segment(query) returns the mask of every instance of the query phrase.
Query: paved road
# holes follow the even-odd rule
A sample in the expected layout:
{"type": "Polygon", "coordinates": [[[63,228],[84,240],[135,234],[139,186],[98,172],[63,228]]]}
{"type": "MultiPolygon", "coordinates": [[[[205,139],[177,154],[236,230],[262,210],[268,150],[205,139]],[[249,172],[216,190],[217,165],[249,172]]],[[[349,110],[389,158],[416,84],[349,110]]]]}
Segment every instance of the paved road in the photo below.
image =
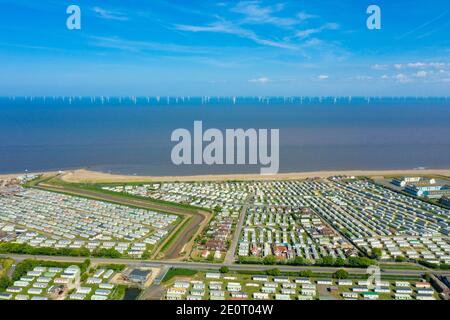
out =
{"type": "Polygon", "coordinates": [[[227,265],[231,265],[234,261],[235,255],[239,240],[242,230],[248,206],[253,196],[249,196],[251,197],[247,198],[245,203],[242,208],[233,238],[229,249],[225,257],[224,262],[227,265]]]}
{"type": "MultiPolygon", "coordinates": [[[[192,215],[191,221],[184,222],[188,224],[186,227],[184,224],[179,226],[178,228],[185,228],[177,236],[177,238],[173,244],[164,252],[164,259],[175,259],[180,257],[180,253],[183,248],[188,245],[189,241],[194,241],[195,235],[201,226],[206,217],[199,215],[192,215]]],[[[179,230],[177,228],[171,232],[175,233],[179,230]]],[[[170,241],[172,234],[171,236],[165,241],[170,241]]]]}
{"type": "Polygon", "coordinates": [[[155,278],[152,284],[148,288],[144,289],[140,295],[139,294],[138,300],[161,300],[165,293],[165,288],[161,283],[167,273],[170,270],[170,266],[164,265],[160,270],[158,274],[155,278]]]}
{"type": "MultiPolygon", "coordinates": [[[[225,264],[190,262],[179,262],[167,260],[146,260],[124,259],[100,258],[90,258],[92,263],[101,264],[125,264],[131,267],[163,267],[165,266],[177,268],[184,268],[198,270],[218,270],[221,266],[225,266],[225,264]]],[[[233,264],[228,266],[230,270],[239,271],[239,270],[258,271],[262,271],[275,268],[275,267],[282,271],[289,272],[296,272],[304,270],[310,270],[317,273],[332,273],[339,269],[344,269],[353,274],[366,274],[366,268],[345,268],[323,267],[308,266],[254,265],[249,265],[233,264]]],[[[26,255],[0,254],[0,257],[9,257],[19,261],[32,258],[40,260],[69,262],[82,262],[87,258],[81,257],[40,256],[26,255]]],[[[421,276],[426,270],[389,269],[388,269],[381,270],[382,275],[402,276],[421,276]]],[[[433,270],[431,273],[441,275],[450,276],[450,271],[440,270],[433,270]]]]}
{"type": "Polygon", "coordinates": [[[152,284],[140,294],[137,300],[162,300],[165,294],[166,290],[166,288],[162,285],[160,285],[152,284]]]}

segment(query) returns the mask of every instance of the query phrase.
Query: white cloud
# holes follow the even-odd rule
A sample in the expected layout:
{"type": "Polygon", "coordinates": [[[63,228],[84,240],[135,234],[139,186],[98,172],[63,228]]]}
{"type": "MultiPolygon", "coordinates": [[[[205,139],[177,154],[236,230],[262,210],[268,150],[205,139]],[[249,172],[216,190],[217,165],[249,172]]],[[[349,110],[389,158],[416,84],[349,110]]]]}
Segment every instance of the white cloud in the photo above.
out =
{"type": "Polygon", "coordinates": [[[91,36],[90,39],[93,45],[98,47],[107,48],[111,48],[120,50],[133,52],[154,51],[168,52],[185,53],[195,53],[200,54],[209,53],[208,48],[186,46],[174,44],[143,41],[128,40],[118,37],[111,37],[91,36]]]}
{"type": "Polygon", "coordinates": [[[397,74],[394,78],[397,82],[402,83],[407,83],[411,81],[407,75],[400,73],[401,74],[397,74]]]}
{"type": "Polygon", "coordinates": [[[325,30],[335,30],[339,29],[339,25],[335,23],[327,23],[318,28],[312,28],[298,31],[296,34],[296,37],[303,39],[308,37],[314,34],[316,34],[320,33],[325,30]]]}
{"type": "Polygon", "coordinates": [[[423,68],[427,66],[427,64],[422,62],[418,62],[414,63],[408,63],[406,66],[409,68],[423,68]]]}
{"type": "Polygon", "coordinates": [[[395,69],[402,69],[406,68],[415,69],[434,68],[438,69],[443,68],[445,68],[446,64],[441,62],[409,62],[411,63],[406,63],[402,64],[398,63],[393,65],[395,69]]]}
{"type": "Polygon", "coordinates": [[[259,77],[261,78],[257,78],[248,80],[248,82],[255,83],[267,83],[271,81],[269,78],[265,77],[259,77]]]}
{"type": "MultiPolygon", "coordinates": [[[[445,63],[437,62],[432,62],[428,64],[430,65],[429,66],[433,68],[439,69],[445,67],[446,64],[445,63]]],[[[449,65],[450,67],[450,64],[449,65]]]]}
{"type": "Polygon", "coordinates": [[[120,12],[107,10],[99,7],[95,7],[92,9],[97,15],[97,16],[103,19],[114,20],[120,21],[124,21],[128,20],[128,17],[124,15],[124,14],[120,12]]]}
{"type": "MultiPolygon", "coordinates": [[[[214,15],[215,21],[203,24],[174,24],[173,28],[179,31],[201,33],[220,33],[233,35],[250,40],[262,46],[301,51],[311,47],[322,47],[317,50],[329,50],[328,54],[332,54],[332,50],[340,49],[340,45],[324,43],[312,36],[326,30],[335,30],[340,28],[339,24],[331,22],[320,26],[298,31],[294,27],[310,19],[316,18],[318,16],[304,12],[293,13],[291,17],[281,16],[280,12],[285,10],[285,5],[281,3],[269,5],[264,5],[263,1],[249,0],[251,1],[230,2],[221,10],[227,10],[235,15],[231,18],[224,19],[220,14],[214,15]],[[264,35],[257,30],[252,28],[257,24],[270,24],[283,29],[287,34],[279,34],[273,35],[268,32],[264,32],[264,35]],[[299,43],[298,39],[305,40],[299,43]]],[[[309,56],[305,51],[304,55],[309,56]]]]}
{"type": "Polygon", "coordinates": [[[372,69],[377,70],[384,70],[388,69],[388,65],[384,64],[375,64],[371,66],[372,69]]]}
{"type": "Polygon", "coordinates": [[[329,79],[329,76],[327,75],[320,75],[316,78],[319,80],[325,80],[329,79]]]}
{"type": "Polygon", "coordinates": [[[280,3],[273,6],[261,6],[260,1],[256,1],[240,1],[230,10],[233,12],[239,13],[249,16],[247,17],[264,18],[270,17],[270,14],[278,12],[284,9],[284,4],[280,3]]]}
{"type": "Polygon", "coordinates": [[[355,79],[358,80],[372,80],[373,78],[372,76],[360,75],[361,76],[356,76],[355,79]]]}
{"type": "Polygon", "coordinates": [[[264,39],[260,37],[252,31],[238,26],[230,22],[224,21],[219,21],[205,26],[185,25],[175,25],[176,29],[181,31],[196,32],[203,32],[222,33],[231,34],[254,41],[254,42],[262,45],[281,48],[288,49],[297,49],[297,47],[289,43],[280,41],[276,41],[268,39],[264,39]]]}
{"type": "Polygon", "coordinates": [[[421,70],[423,71],[418,71],[415,75],[416,77],[421,78],[427,77],[428,73],[428,72],[421,70]]]}
{"type": "Polygon", "coordinates": [[[311,19],[319,17],[317,15],[309,14],[305,12],[302,11],[297,14],[297,16],[301,21],[305,21],[311,19]]]}
{"type": "Polygon", "coordinates": [[[282,2],[274,5],[268,6],[263,6],[260,1],[256,1],[241,1],[231,8],[230,11],[236,13],[240,14],[244,16],[240,23],[245,24],[270,24],[274,25],[278,27],[290,27],[298,24],[306,20],[316,17],[316,16],[303,12],[299,12],[294,18],[276,16],[275,14],[280,12],[284,10],[285,6],[282,2]]]}

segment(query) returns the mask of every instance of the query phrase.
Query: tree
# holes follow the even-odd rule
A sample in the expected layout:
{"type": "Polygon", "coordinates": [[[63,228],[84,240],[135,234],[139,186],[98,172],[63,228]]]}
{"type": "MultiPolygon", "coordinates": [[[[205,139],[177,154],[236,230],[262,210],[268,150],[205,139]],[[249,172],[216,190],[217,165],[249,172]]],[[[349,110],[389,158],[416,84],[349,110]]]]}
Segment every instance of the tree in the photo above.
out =
{"type": "Polygon", "coordinates": [[[7,289],[11,284],[11,280],[6,276],[2,276],[1,278],[0,276],[0,290],[3,291],[7,289]]]}
{"type": "Polygon", "coordinates": [[[338,267],[341,267],[345,265],[346,264],[346,260],[340,257],[339,257],[337,258],[336,259],[334,265],[338,267]]]}
{"type": "Polygon", "coordinates": [[[143,253],[141,258],[145,260],[149,259],[151,255],[151,252],[148,250],[147,250],[143,253]]]}
{"type": "Polygon", "coordinates": [[[344,269],[340,269],[338,270],[333,274],[333,278],[340,279],[347,279],[349,277],[349,273],[345,270],[344,269]]]}
{"type": "Polygon", "coordinates": [[[86,272],[91,264],[91,260],[89,259],[85,259],[80,265],[80,269],[81,273],[82,273],[86,272]]]}
{"type": "Polygon", "coordinates": [[[428,268],[434,269],[438,269],[439,267],[439,265],[422,259],[418,261],[419,263],[420,264],[428,268]]]}
{"type": "Polygon", "coordinates": [[[368,267],[376,264],[376,261],[373,260],[366,257],[349,257],[347,260],[347,265],[351,267],[368,267]]]}
{"type": "Polygon", "coordinates": [[[308,264],[307,263],[306,259],[305,259],[302,257],[297,256],[296,258],[295,256],[295,258],[288,261],[288,264],[299,266],[304,265],[308,264]]]}
{"type": "Polygon", "coordinates": [[[123,255],[121,253],[114,249],[110,249],[100,248],[102,249],[98,249],[94,250],[93,255],[93,256],[98,257],[104,257],[115,258],[119,258],[123,255]]]}
{"type": "Polygon", "coordinates": [[[327,266],[333,266],[335,263],[335,258],[333,256],[327,255],[329,256],[325,256],[318,260],[317,263],[318,265],[327,266]]]}
{"type": "Polygon", "coordinates": [[[263,260],[263,264],[266,264],[271,265],[276,264],[277,260],[276,256],[272,255],[270,255],[266,256],[263,260]]]}
{"type": "Polygon", "coordinates": [[[371,258],[378,260],[382,257],[382,250],[379,248],[374,248],[372,251],[371,258]]]}
{"type": "Polygon", "coordinates": [[[83,282],[85,282],[89,276],[87,273],[83,273],[81,276],[80,280],[83,282]]]}
{"type": "Polygon", "coordinates": [[[300,277],[306,277],[310,278],[313,277],[313,272],[310,270],[302,270],[304,271],[300,271],[299,274],[300,277]]]}
{"type": "Polygon", "coordinates": [[[225,266],[223,266],[219,269],[220,273],[228,273],[229,272],[229,268],[225,266]]]}
{"type": "Polygon", "coordinates": [[[443,263],[441,264],[440,265],[440,269],[445,270],[450,270],[450,264],[447,264],[443,263]]]}
{"type": "Polygon", "coordinates": [[[266,271],[266,274],[272,276],[279,276],[281,275],[281,271],[277,268],[273,268],[275,269],[270,269],[266,271]]]}

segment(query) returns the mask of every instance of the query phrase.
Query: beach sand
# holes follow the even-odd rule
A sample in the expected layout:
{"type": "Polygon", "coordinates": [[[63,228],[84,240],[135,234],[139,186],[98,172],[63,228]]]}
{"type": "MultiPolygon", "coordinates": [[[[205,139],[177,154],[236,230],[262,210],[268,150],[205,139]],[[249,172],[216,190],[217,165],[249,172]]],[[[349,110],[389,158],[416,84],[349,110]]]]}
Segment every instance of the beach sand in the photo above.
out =
{"type": "MultiPolygon", "coordinates": [[[[338,175],[355,176],[365,176],[374,177],[410,175],[414,176],[433,175],[437,175],[450,177],[450,169],[435,169],[413,170],[347,170],[303,172],[287,173],[281,173],[273,175],[247,174],[206,175],[180,176],[144,176],[113,174],[81,169],[68,171],[60,172],[53,171],[51,172],[43,172],[27,173],[29,174],[50,176],[59,174],[61,179],[67,182],[78,183],[106,183],[145,182],[203,181],[256,180],[295,180],[311,178],[325,178],[338,175]]],[[[0,179],[10,179],[24,174],[16,173],[14,174],[0,174],[0,179]]]]}
{"type": "Polygon", "coordinates": [[[160,182],[189,181],[212,181],[247,180],[296,180],[316,177],[323,178],[339,175],[356,176],[368,176],[373,177],[411,175],[417,176],[428,175],[438,175],[450,177],[450,169],[445,169],[405,170],[372,170],[332,171],[303,172],[295,173],[282,173],[274,175],[245,174],[213,175],[183,176],[144,176],[122,175],[98,172],[81,169],[79,170],[69,171],[61,175],[62,180],[67,182],[78,183],[82,182],[93,183],[112,183],[116,182],[120,183],[127,182],[160,182]]]}

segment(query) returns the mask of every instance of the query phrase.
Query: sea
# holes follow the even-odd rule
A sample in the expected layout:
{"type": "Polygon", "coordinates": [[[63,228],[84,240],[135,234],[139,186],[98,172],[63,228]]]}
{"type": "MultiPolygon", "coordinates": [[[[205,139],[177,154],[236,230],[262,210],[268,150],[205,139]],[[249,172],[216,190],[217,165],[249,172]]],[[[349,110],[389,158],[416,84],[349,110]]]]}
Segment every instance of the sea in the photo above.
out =
{"type": "Polygon", "coordinates": [[[258,173],[261,165],[174,165],[171,160],[171,150],[176,143],[171,141],[171,133],[179,127],[192,131],[194,121],[202,120],[204,129],[280,129],[280,172],[297,172],[339,170],[430,169],[450,169],[450,98],[444,97],[203,97],[1,97],[0,102],[0,173],[11,173],[62,170],[85,168],[96,171],[135,175],[159,175],[163,176],[209,174],[258,173]]]}

